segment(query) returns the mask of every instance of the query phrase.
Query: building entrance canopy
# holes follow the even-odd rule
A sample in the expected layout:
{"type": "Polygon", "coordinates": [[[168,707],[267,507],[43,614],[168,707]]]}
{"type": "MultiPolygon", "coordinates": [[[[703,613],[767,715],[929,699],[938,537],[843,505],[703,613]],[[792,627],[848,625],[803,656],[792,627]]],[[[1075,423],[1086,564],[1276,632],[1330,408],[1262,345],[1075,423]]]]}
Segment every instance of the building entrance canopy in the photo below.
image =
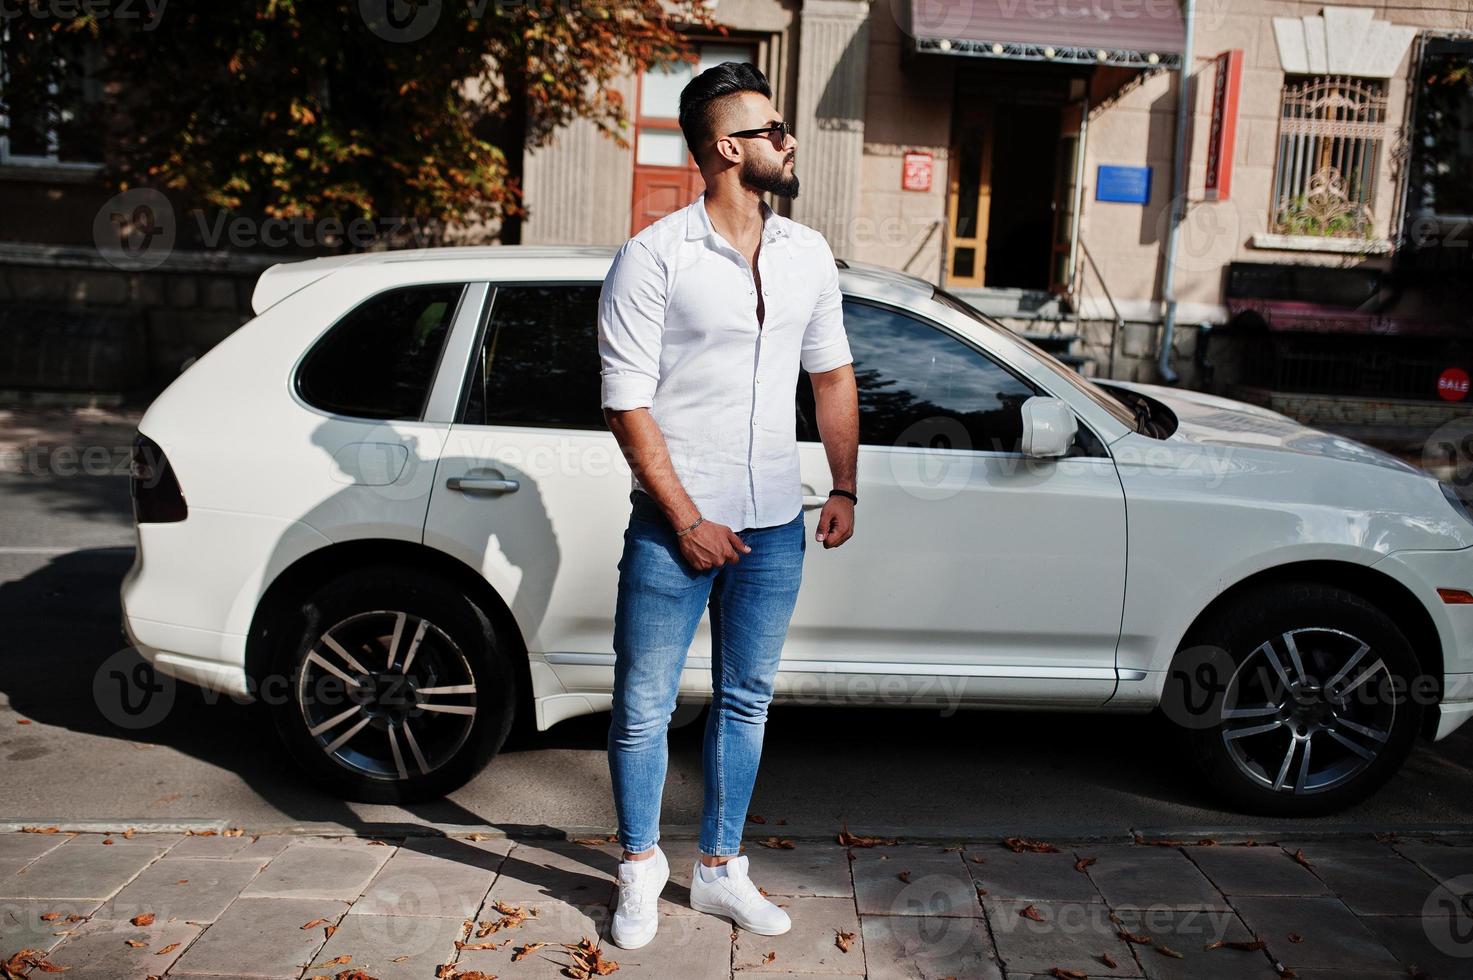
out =
{"type": "Polygon", "coordinates": [[[902,27],[917,52],[1010,60],[1142,67],[1180,68],[1185,41],[1184,23],[1178,0],[892,0],[902,27]]]}

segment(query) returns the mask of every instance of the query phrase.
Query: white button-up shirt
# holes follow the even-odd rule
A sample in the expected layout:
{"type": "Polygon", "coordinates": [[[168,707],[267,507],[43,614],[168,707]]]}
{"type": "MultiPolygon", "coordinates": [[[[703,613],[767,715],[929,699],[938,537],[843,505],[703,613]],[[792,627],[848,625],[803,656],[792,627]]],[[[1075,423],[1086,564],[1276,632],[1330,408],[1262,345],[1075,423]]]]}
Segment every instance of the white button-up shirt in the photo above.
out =
{"type": "MultiPolygon", "coordinates": [[[[618,250],[601,290],[598,317],[603,407],[618,410],[648,407],[666,441],[675,473],[704,518],[738,530],[788,523],[802,510],[802,491],[796,432],[795,396],[799,366],[810,372],[825,372],[853,361],[842,319],[842,299],[834,256],[822,235],[761,205],[764,227],[755,280],[747,260],[712,227],[702,194],[695,202],[654,222],[618,250]],[[757,318],[758,278],[765,309],[760,329],[757,318]]],[[[632,487],[642,490],[636,473],[632,487]]]]}

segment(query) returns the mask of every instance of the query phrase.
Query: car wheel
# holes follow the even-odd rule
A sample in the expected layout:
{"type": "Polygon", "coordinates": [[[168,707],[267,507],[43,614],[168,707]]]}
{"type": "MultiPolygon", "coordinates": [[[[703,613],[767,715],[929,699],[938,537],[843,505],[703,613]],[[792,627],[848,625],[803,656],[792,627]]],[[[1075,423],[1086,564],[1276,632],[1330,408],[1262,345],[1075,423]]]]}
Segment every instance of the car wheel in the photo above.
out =
{"type": "Polygon", "coordinates": [[[1335,812],[1363,799],[1385,783],[1403,763],[1419,730],[1422,706],[1407,695],[1421,667],[1408,641],[1386,614],[1356,594],[1324,585],[1301,583],[1256,589],[1216,612],[1194,632],[1192,651],[1215,653],[1221,666],[1197,678],[1212,677],[1211,712],[1187,729],[1192,753],[1209,786],[1231,806],[1242,811],[1275,816],[1319,815],[1335,812]]]}
{"type": "Polygon", "coordinates": [[[515,677],[509,657],[481,609],[447,580],[419,571],[381,566],[357,570],[325,585],[303,603],[297,631],[288,631],[271,653],[270,669],[284,695],[268,699],[275,726],[290,753],[317,786],[334,795],[363,802],[400,803],[438,798],[466,783],[488,763],[505,741],[515,710],[515,677]]]}

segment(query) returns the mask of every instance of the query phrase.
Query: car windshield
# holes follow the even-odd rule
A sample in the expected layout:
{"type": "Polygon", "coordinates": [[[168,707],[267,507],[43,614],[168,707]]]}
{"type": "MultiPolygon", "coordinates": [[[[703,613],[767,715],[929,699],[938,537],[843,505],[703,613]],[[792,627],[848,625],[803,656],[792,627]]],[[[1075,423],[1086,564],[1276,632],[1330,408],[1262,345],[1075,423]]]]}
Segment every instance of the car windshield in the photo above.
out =
{"type": "Polygon", "coordinates": [[[1027,348],[1029,352],[1042,361],[1063,379],[1110,413],[1133,431],[1138,428],[1133,409],[1122,401],[1088,379],[1047,351],[1034,344],[991,317],[973,307],[960,298],[939,287],[934,287],[933,298],[944,305],[966,315],[975,322],[1006,335],[1011,340],[1027,348]]]}

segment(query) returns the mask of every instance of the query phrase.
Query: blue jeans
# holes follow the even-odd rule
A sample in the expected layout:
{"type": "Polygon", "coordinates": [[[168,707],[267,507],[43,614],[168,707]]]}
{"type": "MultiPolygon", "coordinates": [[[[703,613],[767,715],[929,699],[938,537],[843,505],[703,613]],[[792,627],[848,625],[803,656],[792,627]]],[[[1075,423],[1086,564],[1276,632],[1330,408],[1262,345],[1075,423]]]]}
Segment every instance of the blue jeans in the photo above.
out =
{"type": "Polygon", "coordinates": [[[677,534],[653,499],[640,490],[631,490],[632,511],[621,558],[613,643],[616,656],[612,718],[607,741],[620,844],[632,854],[647,850],[659,840],[659,820],[668,760],[667,728],[676,705],[679,678],[703,611],[711,611],[713,697],[703,742],[704,804],[698,848],[706,855],[737,856],[758,767],[766,719],[781,651],[798,593],[806,544],[802,510],[789,523],[735,532],[752,550],[733,563],[699,572],[681,555],[677,534]]]}

